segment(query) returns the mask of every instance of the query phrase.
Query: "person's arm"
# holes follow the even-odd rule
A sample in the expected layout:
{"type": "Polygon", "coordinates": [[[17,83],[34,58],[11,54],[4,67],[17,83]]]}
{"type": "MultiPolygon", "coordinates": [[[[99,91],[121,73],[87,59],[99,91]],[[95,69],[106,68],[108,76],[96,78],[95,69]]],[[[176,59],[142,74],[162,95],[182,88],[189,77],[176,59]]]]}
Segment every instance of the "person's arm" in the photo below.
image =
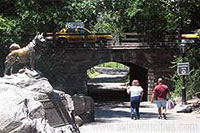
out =
{"type": "Polygon", "coordinates": [[[170,91],[168,94],[168,98],[171,98],[170,91]]]}
{"type": "Polygon", "coordinates": [[[142,90],[140,94],[141,94],[141,97],[143,97],[143,93],[144,94],[142,90]]]}
{"type": "Polygon", "coordinates": [[[141,91],[140,96],[140,101],[142,101],[143,93],[143,91],[141,91]]]}
{"type": "Polygon", "coordinates": [[[153,103],[153,102],[155,95],[153,92],[151,99],[151,103],[153,103]]]}
{"type": "Polygon", "coordinates": [[[167,98],[170,99],[171,97],[169,87],[168,89],[167,98]]]}
{"type": "Polygon", "coordinates": [[[130,93],[130,86],[128,86],[126,91],[127,91],[128,96],[130,93]]]}
{"type": "Polygon", "coordinates": [[[152,95],[150,103],[151,102],[152,104],[156,96],[156,87],[155,87],[152,92],[153,92],[152,95]]]}

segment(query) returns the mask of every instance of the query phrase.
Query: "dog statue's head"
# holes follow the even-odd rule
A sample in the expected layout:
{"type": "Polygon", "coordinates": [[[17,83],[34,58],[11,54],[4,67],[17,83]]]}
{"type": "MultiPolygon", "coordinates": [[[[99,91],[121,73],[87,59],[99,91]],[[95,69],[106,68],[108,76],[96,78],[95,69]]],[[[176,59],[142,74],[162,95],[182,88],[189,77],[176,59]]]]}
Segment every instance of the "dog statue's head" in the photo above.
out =
{"type": "Polygon", "coordinates": [[[38,32],[34,39],[36,43],[37,46],[39,47],[46,48],[46,41],[43,35],[43,33],[39,34],[39,32],[38,32]]]}

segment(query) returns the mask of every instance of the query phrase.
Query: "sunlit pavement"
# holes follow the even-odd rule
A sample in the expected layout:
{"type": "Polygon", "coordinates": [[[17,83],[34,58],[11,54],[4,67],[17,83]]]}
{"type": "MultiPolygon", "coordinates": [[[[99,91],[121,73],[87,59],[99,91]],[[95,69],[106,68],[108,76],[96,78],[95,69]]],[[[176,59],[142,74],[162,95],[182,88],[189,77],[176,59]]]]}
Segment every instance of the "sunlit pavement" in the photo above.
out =
{"type": "Polygon", "coordinates": [[[82,126],[80,128],[81,133],[146,133],[144,132],[153,133],[186,133],[200,133],[200,115],[199,115],[192,113],[185,114],[181,113],[175,113],[175,110],[173,110],[167,111],[167,120],[157,118],[157,110],[155,105],[148,102],[143,102],[140,107],[141,119],[139,120],[132,120],[130,117],[130,112],[129,103],[111,104],[103,106],[96,108],[96,117],[95,122],[90,123],[82,126]]]}

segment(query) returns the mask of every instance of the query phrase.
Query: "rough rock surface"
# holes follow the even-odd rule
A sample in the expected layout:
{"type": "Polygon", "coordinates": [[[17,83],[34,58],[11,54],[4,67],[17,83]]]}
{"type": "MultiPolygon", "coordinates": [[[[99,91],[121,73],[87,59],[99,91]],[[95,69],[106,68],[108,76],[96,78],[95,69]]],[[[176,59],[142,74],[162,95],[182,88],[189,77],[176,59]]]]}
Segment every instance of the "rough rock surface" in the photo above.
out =
{"type": "MultiPolygon", "coordinates": [[[[5,76],[0,79],[0,132],[7,133],[62,133],[70,133],[73,126],[70,125],[63,129],[59,128],[53,128],[48,122],[45,115],[45,110],[43,104],[39,101],[47,98],[49,94],[56,93],[62,97],[62,95],[66,95],[62,92],[58,91],[54,91],[52,87],[46,78],[42,77],[40,73],[26,69],[23,73],[19,73],[9,76],[5,76]]],[[[68,111],[72,111],[74,109],[73,105],[73,101],[69,99],[67,102],[69,103],[68,111]]]]}
{"type": "Polygon", "coordinates": [[[192,107],[189,105],[185,105],[177,104],[175,107],[176,112],[179,113],[191,113],[192,111],[192,107]]]}
{"type": "Polygon", "coordinates": [[[75,115],[79,116],[76,120],[78,125],[82,125],[84,123],[88,123],[94,121],[94,112],[95,114],[94,106],[94,102],[92,98],[88,96],[84,96],[74,95],[76,96],[72,96],[73,102],[74,100],[75,115]]]}

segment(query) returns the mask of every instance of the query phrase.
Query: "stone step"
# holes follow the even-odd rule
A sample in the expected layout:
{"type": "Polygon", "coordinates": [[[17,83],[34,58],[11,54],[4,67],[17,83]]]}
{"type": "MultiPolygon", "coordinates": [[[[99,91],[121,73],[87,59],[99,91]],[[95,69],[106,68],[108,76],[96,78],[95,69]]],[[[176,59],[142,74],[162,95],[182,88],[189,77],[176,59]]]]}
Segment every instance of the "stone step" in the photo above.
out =
{"type": "Polygon", "coordinates": [[[127,75],[114,75],[100,74],[100,75],[94,78],[90,79],[88,83],[125,83],[127,78],[127,75]]]}

